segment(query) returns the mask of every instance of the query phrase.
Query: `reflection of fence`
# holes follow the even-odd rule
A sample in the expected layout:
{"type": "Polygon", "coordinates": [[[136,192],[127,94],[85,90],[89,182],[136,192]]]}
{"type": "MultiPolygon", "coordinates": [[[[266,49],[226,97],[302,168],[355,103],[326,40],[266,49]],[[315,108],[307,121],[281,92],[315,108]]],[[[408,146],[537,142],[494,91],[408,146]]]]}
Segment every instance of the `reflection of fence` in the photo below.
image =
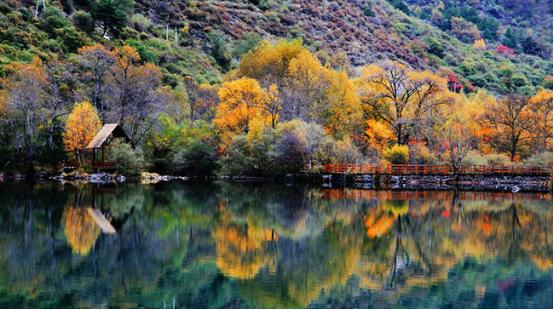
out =
{"type": "MultiPolygon", "coordinates": [[[[326,164],[323,169],[324,173],[364,174],[380,174],[403,175],[446,175],[455,174],[456,172],[450,165],[397,165],[399,164],[383,165],[355,164],[326,164]]],[[[462,165],[457,172],[459,174],[480,175],[549,175],[550,170],[540,166],[511,166],[477,165],[462,165]]]]}
{"type": "MultiPolygon", "coordinates": [[[[321,191],[324,198],[329,200],[340,199],[369,200],[401,200],[452,201],[454,195],[454,191],[411,191],[381,190],[377,191],[349,188],[328,188],[321,191]]],[[[531,192],[520,192],[516,195],[510,192],[490,192],[468,191],[461,191],[457,193],[461,200],[468,200],[503,201],[510,200],[514,201],[537,200],[551,201],[552,197],[551,193],[531,192]]]]}

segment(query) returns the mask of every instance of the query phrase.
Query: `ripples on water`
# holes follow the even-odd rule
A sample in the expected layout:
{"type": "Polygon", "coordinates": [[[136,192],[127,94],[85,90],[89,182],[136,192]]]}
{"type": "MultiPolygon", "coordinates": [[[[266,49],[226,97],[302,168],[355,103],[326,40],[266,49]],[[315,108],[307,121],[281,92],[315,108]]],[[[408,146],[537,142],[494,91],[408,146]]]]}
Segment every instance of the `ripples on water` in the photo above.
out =
{"type": "Polygon", "coordinates": [[[552,307],[552,197],[550,193],[422,192],[357,190],[242,184],[198,184],[172,183],[150,185],[130,184],[107,187],[64,184],[6,184],[0,184],[0,307],[198,307],[258,307],[262,308],[349,307],[385,308],[398,307],[465,307],[478,308],[513,307],[552,307]]]}

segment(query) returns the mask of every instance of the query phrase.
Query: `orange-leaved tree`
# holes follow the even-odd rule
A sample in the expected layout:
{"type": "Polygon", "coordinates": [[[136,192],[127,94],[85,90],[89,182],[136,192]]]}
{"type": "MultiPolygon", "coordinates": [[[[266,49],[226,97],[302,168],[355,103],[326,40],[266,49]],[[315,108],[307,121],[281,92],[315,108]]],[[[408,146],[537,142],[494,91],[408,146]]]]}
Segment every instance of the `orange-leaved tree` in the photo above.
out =
{"type": "Polygon", "coordinates": [[[64,140],[64,145],[67,152],[75,153],[79,164],[81,164],[83,154],[82,150],[86,148],[87,144],[92,140],[100,128],[101,124],[97,111],[91,103],[87,101],[82,101],[74,106],[72,111],[67,120],[65,129],[64,140]]]}

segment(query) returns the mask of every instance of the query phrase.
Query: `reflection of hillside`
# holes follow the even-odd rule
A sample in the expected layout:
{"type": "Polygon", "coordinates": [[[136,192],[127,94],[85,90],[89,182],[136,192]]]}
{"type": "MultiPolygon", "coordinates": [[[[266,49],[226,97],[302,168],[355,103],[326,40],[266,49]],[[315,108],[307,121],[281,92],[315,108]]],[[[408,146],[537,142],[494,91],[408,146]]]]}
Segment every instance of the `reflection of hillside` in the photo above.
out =
{"type": "Polygon", "coordinates": [[[415,306],[453,306],[440,303],[446,297],[468,300],[467,306],[480,306],[476,296],[506,296],[513,293],[510,285],[522,292],[528,290],[524,281],[542,281],[552,275],[552,209],[549,195],[434,192],[430,193],[352,190],[333,190],[296,187],[225,185],[214,187],[161,183],[154,186],[120,185],[92,202],[87,186],[82,189],[84,205],[101,211],[117,231],[117,235],[98,237],[98,226],[88,217],[82,204],[75,203],[75,192],[58,192],[54,196],[49,188],[38,194],[11,194],[0,197],[0,267],[0,292],[7,294],[6,300],[27,299],[29,306],[89,306],[158,307],[168,306],[203,308],[232,307],[288,307],[329,306],[320,302],[330,299],[339,307],[347,305],[402,306],[408,301],[415,306]],[[69,255],[67,243],[82,257],[69,255]],[[429,291],[436,295],[425,304],[429,291]],[[357,298],[367,303],[348,303],[357,298]]]}

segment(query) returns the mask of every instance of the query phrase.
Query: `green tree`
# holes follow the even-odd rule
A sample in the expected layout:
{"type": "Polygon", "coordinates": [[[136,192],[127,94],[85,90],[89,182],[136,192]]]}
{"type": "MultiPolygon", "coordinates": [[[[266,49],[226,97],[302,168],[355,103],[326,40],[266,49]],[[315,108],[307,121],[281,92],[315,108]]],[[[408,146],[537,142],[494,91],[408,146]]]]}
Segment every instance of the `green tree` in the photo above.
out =
{"type": "Polygon", "coordinates": [[[93,4],[91,12],[93,19],[101,24],[103,37],[108,31],[117,36],[125,25],[126,19],[126,15],[132,11],[132,0],[99,0],[93,4]]]}
{"type": "Polygon", "coordinates": [[[228,47],[224,37],[222,33],[218,31],[208,33],[208,37],[210,42],[212,55],[217,62],[222,68],[222,69],[226,71],[230,69],[231,58],[231,54],[228,47]]]}

